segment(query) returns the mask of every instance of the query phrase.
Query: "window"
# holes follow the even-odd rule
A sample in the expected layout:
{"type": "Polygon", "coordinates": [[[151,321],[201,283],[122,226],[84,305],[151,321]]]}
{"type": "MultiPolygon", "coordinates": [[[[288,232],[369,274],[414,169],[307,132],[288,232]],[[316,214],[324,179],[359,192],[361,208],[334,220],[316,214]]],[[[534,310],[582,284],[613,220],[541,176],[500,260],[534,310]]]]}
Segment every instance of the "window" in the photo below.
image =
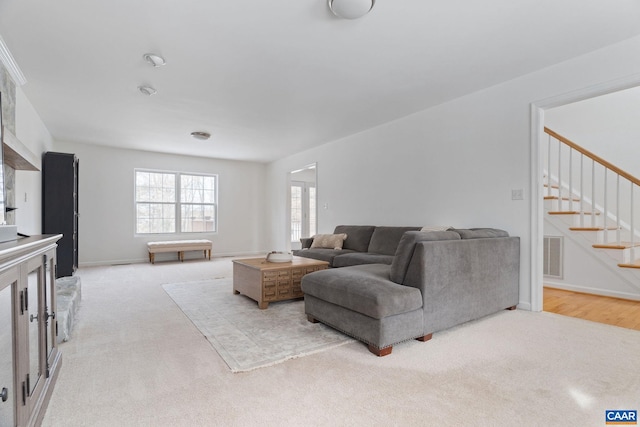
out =
{"type": "Polygon", "coordinates": [[[217,232],[217,175],[201,175],[173,172],[167,172],[136,170],[135,175],[136,234],[167,233],[217,232]]]}
{"type": "Polygon", "coordinates": [[[299,242],[301,237],[310,237],[316,234],[316,189],[315,184],[307,182],[295,181],[291,181],[291,243],[299,242]]]}

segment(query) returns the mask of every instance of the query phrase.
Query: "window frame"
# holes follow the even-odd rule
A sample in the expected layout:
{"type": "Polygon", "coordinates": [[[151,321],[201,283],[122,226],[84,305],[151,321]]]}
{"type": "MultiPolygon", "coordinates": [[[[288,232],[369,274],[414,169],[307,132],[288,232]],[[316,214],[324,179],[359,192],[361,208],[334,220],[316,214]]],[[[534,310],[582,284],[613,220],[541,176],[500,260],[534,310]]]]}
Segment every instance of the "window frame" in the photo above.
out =
{"type": "Polygon", "coordinates": [[[134,236],[168,235],[191,234],[218,234],[218,198],[219,174],[213,174],[162,170],[141,168],[135,168],[133,177],[134,185],[133,192],[134,236]],[[168,205],[173,205],[174,215],[174,232],[138,232],[138,205],[141,203],[150,203],[168,205]],[[161,201],[157,202],[143,201],[138,201],[138,188],[137,181],[139,173],[150,173],[168,175],[173,175],[174,179],[174,202],[167,202],[161,201]],[[182,176],[206,177],[214,179],[214,201],[211,203],[205,203],[181,202],[182,184],[182,176]],[[183,231],[182,214],[182,207],[185,206],[213,206],[213,230],[193,231],[183,231]]]}

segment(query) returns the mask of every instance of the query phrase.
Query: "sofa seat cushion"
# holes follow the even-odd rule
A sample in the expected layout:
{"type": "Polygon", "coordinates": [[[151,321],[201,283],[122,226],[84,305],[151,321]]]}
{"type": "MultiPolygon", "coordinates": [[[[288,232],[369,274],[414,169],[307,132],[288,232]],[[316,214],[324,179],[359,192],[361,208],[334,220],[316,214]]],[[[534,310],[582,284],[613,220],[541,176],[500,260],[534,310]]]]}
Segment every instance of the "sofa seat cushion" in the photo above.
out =
{"type": "Polygon", "coordinates": [[[343,267],[367,264],[385,264],[390,265],[393,261],[394,256],[370,253],[357,253],[352,253],[336,256],[333,261],[333,267],[343,267]]]}
{"type": "Polygon", "coordinates": [[[325,270],[311,273],[304,276],[302,280],[302,288],[303,292],[317,298],[376,319],[380,319],[391,316],[413,311],[422,307],[422,295],[419,289],[394,283],[389,280],[389,266],[380,264],[368,264],[337,269],[325,270]]]}
{"type": "Polygon", "coordinates": [[[329,262],[329,266],[333,268],[333,262],[335,257],[344,254],[348,254],[356,251],[345,249],[340,250],[321,248],[312,248],[310,249],[306,249],[293,251],[293,254],[296,256],[308,258],[329,262]]]}

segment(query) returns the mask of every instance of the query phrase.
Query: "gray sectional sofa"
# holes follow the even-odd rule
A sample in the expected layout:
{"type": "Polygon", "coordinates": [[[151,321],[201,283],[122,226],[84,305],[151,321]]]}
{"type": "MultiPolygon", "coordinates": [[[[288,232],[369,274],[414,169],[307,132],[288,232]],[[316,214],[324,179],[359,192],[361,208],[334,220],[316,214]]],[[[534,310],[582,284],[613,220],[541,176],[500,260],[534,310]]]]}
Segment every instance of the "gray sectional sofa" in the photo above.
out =
{"type": "MultiPolygon", "coordinates": [[[[305,294],[305,311],[310,322],[322,322],[367,344],[371,352],[379,356],[391,353],[393,345],[411,339],[428,340],[436,332],[506,309],[514,309],[519,301],[519,237],[510,237],[505,231],[493,229],[472,229],[428,232],[414,231],[404,232],[397,245],[391,264],[367,263],[315,272],[304,276],[302,280],[302,289],[305,294]]],[[[334,267],[344,254],[334,255],[332,259],[334,267]]]]}
{"type": "Polygon", "coordinates": [[[340,225],[335,227],[334,234],[346,234],[347,236],[342,249],[324,248],[312,248],[313,238],[301,238],[302,249],[293,251],[293,255],[303,257],[311,258],[329,262],[329,267],[341,267],[365,264],[391,264],[401,238],[406,231],[418,231],[422,227],[400,227],[353,225],[340,225]]]}

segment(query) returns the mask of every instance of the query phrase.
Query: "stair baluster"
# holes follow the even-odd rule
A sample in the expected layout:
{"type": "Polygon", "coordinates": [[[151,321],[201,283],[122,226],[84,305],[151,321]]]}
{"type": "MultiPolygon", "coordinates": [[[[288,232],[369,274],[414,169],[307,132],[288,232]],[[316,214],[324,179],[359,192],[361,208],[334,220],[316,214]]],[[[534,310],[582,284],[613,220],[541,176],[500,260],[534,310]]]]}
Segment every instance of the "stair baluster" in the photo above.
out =
{"type": "Polygon", "coordinates": [[[546,180],[546,199],[553,200],[553,209],[548,213],[556,215],[573,215],[579,226],[569,227],[575,231],[598,231],[598,243],[593,247],[609,250],[616,249],[622,251],[623,262],[618,266],[640,268],[640,260],[636,259],[636,243],[638,239],[635,228],[636,221],[634,204],[636,187],[640,187],[640,180],[612,164],[549,129],[545,127],[544,131],[548,134],[546,180]],[[585,174],[589,173],[584,163],[586,157],[591,160],[591,201],[585,196],[585,174]],[[621,197],[625,183],[620,181],[622,177],[630,184],[630,197],[629,218],[626,217],[626,201],[621,197]],[[579,177],[574,176],[574,151],[580,154],[579,177]],[[555,149],[551,138],[557,141],[557,159],[553,158],[555,149]],[[602,167],[602,180],[595,178],[601,172],[596,166],[596,162],[602,167]],[[563,146],[567,147],[568,160],[563,159],[563,146]],[[615,173],[615,196],[613,196],[614,184],[609,173],[615,173]],[[591,215],[590,227],[586,226],[585,216],[591,215]],[[563,183],[563,173],[568,175],[567,184],[563,183]],[[577,177],[579,182],[578,188],[574,188],[574,181],[577,177]],[[551,173],[552,168],[558,172],[554,178],[551,173]],[[615,243],[613,243],[614,236],[609,233],[615,228],[615,243]],[[599,225],[596,219],[602,214],[602,220],[599,225]],[[575,197],[580,197],[577,210],[575,197]],[[587,204],[591,205],[590,212],[586,212],[587,204]],[[603,190],[598,190],[598,185],[603,185],[603,190]],[[628,232],[630,241],[626,241],[628,232]],[[614,201],[610,198],[615,197],[615,207],[614,201]]]}

